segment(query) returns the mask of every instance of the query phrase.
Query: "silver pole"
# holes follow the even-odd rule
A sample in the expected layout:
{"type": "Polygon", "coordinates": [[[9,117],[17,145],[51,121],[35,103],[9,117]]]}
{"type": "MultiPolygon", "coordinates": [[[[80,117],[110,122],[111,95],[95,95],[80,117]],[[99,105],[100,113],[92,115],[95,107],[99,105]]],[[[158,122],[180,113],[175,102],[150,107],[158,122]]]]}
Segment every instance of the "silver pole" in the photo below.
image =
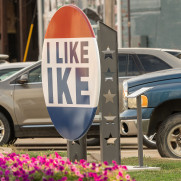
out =
{"type": "Polygon", "coordinates": [[[117,33],[118,37],[117,35],[118,41],[118,48],[122,48],[122,17],[121,8],[122,10],[121,5],[121,0],[117,0],[117,33]]]}
{"type": "Polygon", "coordinates": [[[142,123],[142,116],[141,101],[141,95],[140,95],[138,96],[137,97],[137,120],[138,136],[138,152],[139,166],[142,167],[143,167],[143,138],[142,123]]]}
{"type": "Polygon", "coordinates": [[[42,0],[38,0],[37,2],[38,12],[38,37],[39,51],[39,59],[43,58],[42,57],[42,53],[43,39],[44,35],[43,31],[44,33],[43,26],[43,13],[42,9],[43,3],[42,5],[42,0]]]}

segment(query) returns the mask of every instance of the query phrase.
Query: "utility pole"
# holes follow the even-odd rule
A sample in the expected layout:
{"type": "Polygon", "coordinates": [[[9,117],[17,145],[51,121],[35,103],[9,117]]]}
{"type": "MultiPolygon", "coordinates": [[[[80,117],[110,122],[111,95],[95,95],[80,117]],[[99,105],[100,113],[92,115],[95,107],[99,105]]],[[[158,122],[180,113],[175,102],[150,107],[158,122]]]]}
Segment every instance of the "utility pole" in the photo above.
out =
{"type": "Polygon", "coordinates": [[[26,30],[27,25],[26,21],[27,23],[26,16],[26,6],[24,6],[25,2],[24,0],[19,0],[19,16],[20,32],[20,61],[23,61],[24,53],[26,45],[26,35],[27,31],[26,30]]]}
{"type": "Polygon", "coordinates": [[[128,13],[128,47],[131,47],[131,25],[130,12],[130,0],[127,0],[127,4],[128,10],[127,9],[128,13]]]}
{"type": "Polygon", "coordinates": [[[39,59],[43,58],[42,57],[42,53],[43,41],[44,34],[44,30],[43,26],[44,28],[43,19],[43,8],[42,10],[43,5],[42,0],[38,0],[37,2],[38,12],[38,37],[39,51],[39,59]]]}
{"type": "Polygon", "coordinates": [[[117,0],[117,34],[118,44],[118,48],[122,48],[122,13],[121,10],[122,12],[122,7],[121,0],[117,0]]]}
{"type": "Polygon", "coordinates": [[[1,53],[6,54],[8,54],[8,39],[7,24],[7,1],[3,0],[0,0],[0,5],[1,9],[0,13],[1,23],[1,53]]]}
{"type": "Polygon", "coordinates": [[[115,27],[113,26],[115,26],[114,11],[114,2],[116,1],[112,0],[105,0],[105,5],[104,3],[105,9],[105,20],[104,21],[106,25],[114,29],[115,27]]]}

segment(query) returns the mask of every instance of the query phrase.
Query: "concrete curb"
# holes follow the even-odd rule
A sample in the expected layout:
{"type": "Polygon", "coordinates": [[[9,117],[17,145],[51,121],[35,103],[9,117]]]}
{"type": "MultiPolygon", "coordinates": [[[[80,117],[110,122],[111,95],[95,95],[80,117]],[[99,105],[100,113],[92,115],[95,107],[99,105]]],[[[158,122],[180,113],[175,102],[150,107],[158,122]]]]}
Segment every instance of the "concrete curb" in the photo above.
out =
{"type": "Polygon", "coordinates": [[[12,149],[8,147],[0,147],[0,153],[9,153],[7,154],[12,153],[12,149]]]}

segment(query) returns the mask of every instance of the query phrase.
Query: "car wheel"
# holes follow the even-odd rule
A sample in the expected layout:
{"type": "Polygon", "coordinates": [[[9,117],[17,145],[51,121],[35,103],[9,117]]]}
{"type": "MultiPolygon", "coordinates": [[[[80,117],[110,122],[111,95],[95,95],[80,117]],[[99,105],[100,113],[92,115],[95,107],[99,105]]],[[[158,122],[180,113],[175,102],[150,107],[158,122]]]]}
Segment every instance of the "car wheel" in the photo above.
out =
{"type": "Polygon", "coordinates": [[[166,121],[161,124],[158,130],[157,135],[157,147],[160,154],[163,158],[164,157],[181,158],[181,114],[180,113],[172,115],[166,120],[166,121]]]}
{"type": "Polygon", "coordinates": [[[87,138],[87,145],[90,146],[99,146],[100,144],[100,138],[87,138]]]}
{"type": "Polygon", "coordinates": [[[148,148],[152,149],[156,149],[157,148],[156,143],[156,133],[154,133],[154,134],[149,136],[145,135],[143,135],[143,145],[147,147],[148,148]]]}
{"type": "Polygon", "coordinates": [[[10,124],[6,117],[5,118],[4,114],[0,113],[0,145],[7,144],[11,142],[9,141],[15,140],[11,138],[11,130],[12,132],[10,124]]]}

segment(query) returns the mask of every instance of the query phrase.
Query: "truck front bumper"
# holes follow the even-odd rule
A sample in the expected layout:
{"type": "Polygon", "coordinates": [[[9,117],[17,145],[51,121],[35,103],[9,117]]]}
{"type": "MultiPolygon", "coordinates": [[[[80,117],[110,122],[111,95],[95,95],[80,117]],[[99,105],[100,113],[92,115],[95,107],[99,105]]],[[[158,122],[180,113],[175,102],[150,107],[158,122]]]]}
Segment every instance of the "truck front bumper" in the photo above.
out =
{"type": "MultiPolygon", "coordinates": [[[[120,126],[120,131],[121,135],[125,135],[129,136],[133,135],[137,135],[137,110],[135,109],[128,109],[121,113],[120,114],[120,121],[121,119],[120,126]]],[[[151,115],[153,110],[152,108],[142,108],[142,122],[143,130],[143,134],[147,134],[148,132],[148,128],[150,120],[151,115]]]]}

